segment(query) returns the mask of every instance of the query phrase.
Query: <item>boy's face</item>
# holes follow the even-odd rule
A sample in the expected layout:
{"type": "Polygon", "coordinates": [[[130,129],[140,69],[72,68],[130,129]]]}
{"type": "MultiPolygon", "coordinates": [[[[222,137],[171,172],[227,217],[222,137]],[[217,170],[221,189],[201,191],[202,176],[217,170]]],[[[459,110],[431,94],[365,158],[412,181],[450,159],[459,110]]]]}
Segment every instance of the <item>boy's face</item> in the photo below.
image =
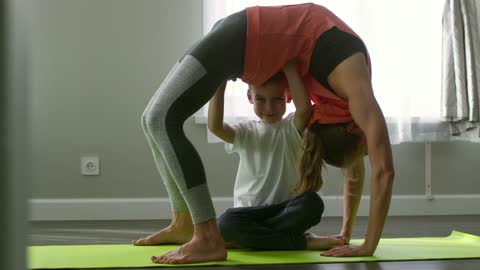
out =
{"type": "Polygon", "coordinates": [[[282,88],[278,82],[271,82],[261,86],[251,87],[250,92],[249,100],[254,106],[254,111],[256,115],[260,118],[262,122],[270,124],[282,120],[284,114],[286,110],[287,96],[286,91],[282,88]]]}

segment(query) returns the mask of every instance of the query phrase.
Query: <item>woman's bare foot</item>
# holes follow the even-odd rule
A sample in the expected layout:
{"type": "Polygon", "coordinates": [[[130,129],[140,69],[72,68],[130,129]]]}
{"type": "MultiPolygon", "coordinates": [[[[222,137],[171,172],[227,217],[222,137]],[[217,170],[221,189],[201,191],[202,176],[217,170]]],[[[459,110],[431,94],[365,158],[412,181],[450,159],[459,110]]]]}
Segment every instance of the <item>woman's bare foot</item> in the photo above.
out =
{"type": "Polygon", "coordinates": [[[305,236],[307,241],[307,245],[306,249],[309,250],[324,250],[331,249],[332,247],[345,245],[345,241],[342,239],[334,237],[321,237],[316,235],[312,233],[306,233],[305,236]]]}
{"type": "Polygon", "coordinates": [[[221,238],[216,224],[216,220],[213,219],[208,221],[194,225],[195,229],[194,235],[190,242],[187,243],[176,249],[159,256],[152,256],[151,259],[153,263],[170,264],[182,264],[212,261],[224,261],[227,257],[227,253],[224,242],[221,238]]]}
{"type": "Polygon", "coordinates": [[[168,227],[161,230],[147,237],[132,241],[132,245],[142,246],[149,245],[172,244],[184,244],[188,242],[192,239],[193,233],[194,228],[191,219],[190,214],[187,210],[187,212],[178,212],[173,214],[172,223],[168,227]]]}

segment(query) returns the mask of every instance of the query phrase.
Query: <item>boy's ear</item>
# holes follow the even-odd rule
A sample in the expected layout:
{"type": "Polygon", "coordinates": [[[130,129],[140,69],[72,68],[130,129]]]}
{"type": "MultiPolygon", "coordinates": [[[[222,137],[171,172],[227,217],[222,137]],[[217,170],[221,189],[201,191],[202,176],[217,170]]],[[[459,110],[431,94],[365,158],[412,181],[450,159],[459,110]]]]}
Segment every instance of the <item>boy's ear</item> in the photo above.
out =
{"type": "Polygon", "coordinates": [[[253,104],[253,99],[252,98],[251,91],[249,88],[247,91],[247,96],[250,103],[253,104]]]}

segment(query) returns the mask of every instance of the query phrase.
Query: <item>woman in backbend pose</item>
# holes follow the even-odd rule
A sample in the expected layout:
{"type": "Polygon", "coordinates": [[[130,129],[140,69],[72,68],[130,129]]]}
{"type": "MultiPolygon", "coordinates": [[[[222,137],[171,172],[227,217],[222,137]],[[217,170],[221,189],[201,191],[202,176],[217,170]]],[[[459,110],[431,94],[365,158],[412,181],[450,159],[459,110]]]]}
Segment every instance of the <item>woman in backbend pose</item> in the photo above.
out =
{"type": "MultiPolygon", "coordinates": [[[[346,105],[350,116],[340,115],[337,122],[344,124],[339,126],[346,131],[346,118],[350,117],[365,135],[371,167],[370,212],[365,241],[359,246],[346,245],[329,250],[322,254],[328,256],[368,256],[373,254],[380,239],[391,199],[394,172],[390,145],[384,117],[375,99],[372,88],[368,53],[361,39],[342,21],[326,8],[313,4],[266,7],[251,7],[231,15],[216,23],[212,31],[191,47],[170,72],[149,103],[142,117],[142,125],[161,176],[167,188],[172,206],[173,216],[171,225],[148,237],[134,241],[134,245],[151,245],[167,243],[178,243],[184,245],[163,255],[151,257],[153,261],[159,263],[186,263],[225,260],[227,256],[226,248],[216,226],[216,216],[206,182],[204,169],[199,156],[183,131],[183,122],[206,103],[225,80],[239,78],[252,85],[260,85],[280,70],[285,64],[293,59],[297,64],[297,70],[302,77],[305,86],[319,107],[344,110],[346,105]],[[327,92],[334,96],[329,98],[327,92]]],[[[347,160],[350,154],[336,164],[346,169],[345,193],[344,224],[339,236],[349,239],[361,192],[358,179],[363,178],[363,160],[353,155],[353,160],[347,160]]]]}

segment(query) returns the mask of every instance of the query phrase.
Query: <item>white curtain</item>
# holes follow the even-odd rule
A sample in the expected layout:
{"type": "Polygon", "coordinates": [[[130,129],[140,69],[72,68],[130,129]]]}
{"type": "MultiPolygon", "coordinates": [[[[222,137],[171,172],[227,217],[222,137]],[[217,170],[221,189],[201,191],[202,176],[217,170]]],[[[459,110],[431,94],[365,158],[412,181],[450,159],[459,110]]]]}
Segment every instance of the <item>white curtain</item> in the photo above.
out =
{"type": "MultiPolygon", "coordinates": [[[[443,2],[438,0],[361,0],[318,0],[313,2],[327,7],[340,17],[360,35],[366,44],[372,60],[372,77],[375,95],[386,117],[391,143],[443,141],[451,139],[448,124],[442,121],[440,114],[441,51],[442,15],[443,2]]],[[[279,5],[301,3],[305,1],[257,0],[238,1],[234,0],[204,0],[204,29],[207,33],[218,19],[252,5],[279,5]]],[[[246,86],[238,79],[235,83],[229,82],[225,100],[225,119],[229,122],[235,122],[245,119],[256,119],[251,106],[246,97],[246,86]]],[[[197,113],[196,122],[206,123],[207,107],[197,113]]],[[[219,141],[209,133],[209,142],[219,141]]]]}
{"type": "Polygon", "coordinates": [[[480,28],[478,18],[478,4],[476,0],[446,0],[445,5],[443,19],[443,32],[442,107],[442,117],[449,122],[452,135],[465,138],[480,139],[480,105],[479,107],[480,92],[479,88],[480,84],[480,28]]]}

